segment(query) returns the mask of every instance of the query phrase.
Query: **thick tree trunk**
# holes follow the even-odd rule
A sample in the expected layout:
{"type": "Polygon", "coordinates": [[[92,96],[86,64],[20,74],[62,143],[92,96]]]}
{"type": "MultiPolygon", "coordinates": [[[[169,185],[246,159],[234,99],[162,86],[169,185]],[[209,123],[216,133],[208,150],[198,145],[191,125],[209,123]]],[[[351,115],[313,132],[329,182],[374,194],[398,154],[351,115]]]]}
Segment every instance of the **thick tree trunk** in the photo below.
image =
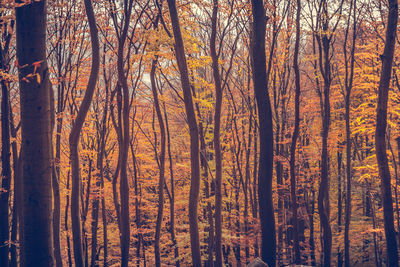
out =
{"type": "Polygon", "coordinates": [[[22,253],[21,266],[53,266],[52,217],[51,166],[51,143],[50,92],[50,83],[46,58],[46,1],[36,1],[36,2],[16,8],[17,34],[17,55],[19,67],[21,117],[22,134],[23,184],[22,223],[22,253]]]}
{"type": "Polygon", "coordinates": [[[253,35],[252,51],[254,89],[257,103],[259,124],[260,150],[258,180],[258,188],[259,204],[262,239],[262,260],[271,266],[275,266],[276,260],[276,244],[275,229],[274,208],[272,198],[272,181],[273,159],[273,130],[271,106],[268,91],[266,64],[265,45],[266,17],[262,0],[252,0],[253,28],[253,35]]]}
{"type": "Polygon", "coordinates": [[[189,216],[190,234],[192,258],[192,263],[193,267],[200,267],[201,265],[200,243],[198,225],[198,205],[200,185],[199,145],[198,126],[196,116],[194,109],[187,66],[183,42],[175,0],[168,0],[169,11],[173,28],[175,43],[175,51],[178,67],[180,73],[185,107],[189,129],[190,139],[190,150],[191,172],[191,181],[189,197],[189,216]]]}
{"type": "Polygon", "coordinates": [[[84,266],[84,260],[82,244],[82,240],[80,208],[80,189],[81,185],[80,172],[79,157],[78,148],[80,133],[92,100],[93,95],[95,90],[98,77],[100,60],[99,55],[99,47],[98,32],[91,0],[84,0],[86,11],[89,24],[92,49],[92,63],[90,75],[87,88],[69,137],[72,188],[71,195],[71,216],[73,239],[75,266],[80,267],[84,266]]]}
{"type": "Polygon", "coordinates": [[[387,108],[389,88],[391,78],[393,58],[396,40],[396,33],[398,18],[398,0],[389,0],[389,7],[388,20],[386,26],[386,38],[384,51],[382,57],[382,66],[379,87],[377,111],[377,119],[375,137],[376,156],[379,170],[379,175],[381,179],[381,191],[383,200],[384,222],[388,260],[388,266],[399,266],[398,261],[398,254],[396,238],[396,232],[394,227],[393,208],[393,204],[391,188],[391,178],[386,149],[387,108]]]}

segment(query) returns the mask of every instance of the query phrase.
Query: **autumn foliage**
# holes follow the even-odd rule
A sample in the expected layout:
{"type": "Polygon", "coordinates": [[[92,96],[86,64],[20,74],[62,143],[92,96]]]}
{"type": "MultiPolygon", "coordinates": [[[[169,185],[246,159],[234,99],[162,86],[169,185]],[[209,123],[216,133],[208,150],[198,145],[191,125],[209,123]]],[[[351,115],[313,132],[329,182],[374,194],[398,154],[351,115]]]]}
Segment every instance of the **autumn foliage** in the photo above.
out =
{"type": "Polygon", "coordinates": [[[0,266],[245,266],[257,257],[276,267],[298,264],[315,266],[398,266],[398,247],[400,243],[400,52],[397,34],[398,0],[302,0],[193,0],[154,0],[14,1],[0,0],[1,161],[0,202],[0,266]]]}

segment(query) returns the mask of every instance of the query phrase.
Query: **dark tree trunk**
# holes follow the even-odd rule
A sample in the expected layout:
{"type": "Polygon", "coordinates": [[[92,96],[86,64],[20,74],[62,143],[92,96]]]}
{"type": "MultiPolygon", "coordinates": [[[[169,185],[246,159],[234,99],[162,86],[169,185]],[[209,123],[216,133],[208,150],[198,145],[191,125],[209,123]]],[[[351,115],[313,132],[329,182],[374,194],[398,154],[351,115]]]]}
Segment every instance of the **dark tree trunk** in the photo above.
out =
{"type": "Polygon", "coordinates": [[[10,267],[18,267],[18,251],[20,251],[21,243],[19,243],[19,248],[16,243],[21,240],[21,236],[17,236],[21,233],[20,215],[21,211],[22,195],[21,196],[22,187],[21,164],[21,158],[20,156],[21,152],[18,153],[17,142],[16,143],[17,130],[14,125],[12,109],[10,109],[10,128],[11,136],[13,140],[11,144],[13,157],[14,186],[13,212],[12,224],[11,237],[11,242],[13,243],[10,248],[11,252],[11,256],[10,267]]]}
{"type": "Polygon", "coordinates": [[[356,31],[356,0],[351,2],[349,18],[345,36],[344,49],[346,73],[345,74],[345,85],[346,89],[345,98],[345,117],[346,139],[346,194],[345,217],[345,224],[344,243],[345,257],[344,261],[345,267],[350,267],[350,243],[349,234],[350,230],[351,210],[351,197],[352,173],[351,158],[352,154],[351,141],[350,115],[351,93],[353,83],[354,71],[355,53],[356,31]],[[353,29],[352,42],[350,54],[350,65],[348,67],[347,48],[346,48],[349,29],[351,13],[353,10],[353,29]],[[350,74],[348,69],[350,67],[350,74]]]}
{"type": "Polygon", "coordinates": [[[122,98],[122,117],[121,133],[119,145],[120,155],[119,159],[120,175],[120,201],[121,205],[120,214],[120,235],[121,257],[121,267],[127,267],[129,260],[130,237],[130,227],[129,204],[129,186],[127,174],[127,167],[128,151],[130,142],[129,131],[130,124],[129,122],[130,102],[129,87],[124,67],[125,62],[124,55],[124,49],[127,37],[128,37],[129,24],[133,5],[133,0],[128,1],[124,1],[124,15],[125,17],[121,33],[118,39],[117,67],[118,73],[119,93],[122,98]]]}
{"type": "Polygon", "coordinates": [[[387,108],[389,88],[391,78],[393,58],[396,40],[396,33],[398,18],[398,0],[389,0],[389,7],[388,20],[386,26],[386,38],[384,51],[382,57],[382,66],[379,85],[375,139],[376,156],[379,170],[379,175],[381,179],[381,190],[383,201],[384,223],[388,261],[388,266],[398,266],[398,254],[396,238],[396,232],[394,227],[393,208],[393,204],[391,188],[391,178],[386,149],[387,108]]]}
{"type": "MultiPolygon", "coordinates": [[[[10,112],[9,99],[8,82],[1,78],[1,89],[2,93],[1,104],[1,159],[2,165],[0,195],[0,265],[6,267],[8,266],[9,262],[9,202],[11,179],[11,168],[10,159],[11,155],[10,144],[10,112]]],[[[6,50],[5,52],[1,46],[0,51],[0,70],[5,71],[6,69],[6,50]]]]}
{"type": "Polygon", "coordinates": [[[175,0],[168,0],[169,11],[175,40],[175,51],[178,67],[180,74],[187,120],[190,132],[190,150],[191,172],[191,181],[189,197],[189,216],[190,234],[192,258],[192,263],[193,267],[200,267],[201,265],[200,243],[198,225],[198,205],[200,185],[199,145],[199,134],[196,116],[194,109],[188,72],[183,42],[175,0]]]}
{"type": "MultiPolygon", "coordinates": [[[[11,248],[11,259],[10,266],[16,266],[16,247],[13,243],[9,244],[9,203],[11,184],[11,165],[10,160],[11,156],[10,133],[10,129],[13,133],[12,117],[11,112],[9,92],[9,81],[5,78],[0,78],[2,96],[1,103],[1,158],[2,166],[0,190],[0,265],[7,267],[9,264],[9,251],[11,248]]],[[[12,33],[10,29],[12,30],[14,26],[14,20],[7,22],[6,20],[1,40],[0,51],[0,70],[5,73],[9,73],[9,50],[12,33]]],[[[17,197],[14,191],[14,204],[12,214],[12,225],[11,241],[15,241],[16,237],[18,220],[17,219],[17,197]]],[[[14,173],[14,189],[18,183],[16,179],[16,162],[18,158],[16,144],[14,140],[13,145],[14,173]]]]}
{"type": "Polygon", "coordinates": [[[262,239],[262,250],[261,255],[263,260],[270,266],[275,266],[276,260],[276,244],[275,229],[274,208],[272,198],[272,181],[273,159],[273,131],[271,105],[268,93],[267,73],[266,68],[265,41],[266,21],[265,11],[262,0],[252,0],[253,28],[252,58],[253,64],[253,72],[254,88],[258,110],[260,146],[259,168],[258,175],[258,190],[260,218],[262,239]]]}
{"type": "Polygon", "coordinates": [[[19,68],[22,139],[23,179],[22,228],[22,253],[21,266],[53,266],[52,218],[51,163],[51,147],[50,88],[50,83],[46,58],[46,1],[36,1],[32,3],[16,8],[17,34],[17,56],[19,66],[25,66],[19,68]]]}
{"type": "Polygon", "coordinates": [[[155,156],[158,158],[159,166],[159,174],[158,197],[158,209],[156,225],[155,236],[155,262],[157,267],[161,267],[160,248],[160,242],[162,222],[163,217],[164,201],[164,196],[165,172],[165,165],[166,143],[166,133],[160,104],[156,84],[155,75],[157,60],[153,60],[150,75],[152,94],[153,94],[154,106],[156,111],[157,119],[160,131],[161,139],[161,147],[160,154],[155,156]]]}
{"type": "Polygon", "coordinates": [[[171,141],[169,129],[168,118],[166,109],[165,104],[165,102],[163,106],[164,110],[164,115],[166,128],[167,138],[167,147],[169,162],[170,179],[171,187],[170,209],[170,223],[171,223],[170,227],[171,239],[174,247],[175,265],[176,267],[180,267],[179,254],[179,250],[176,238],[175,231],[175,188],[174,179],[173,164],[171,148],[171,141]]]}
{"type": "Polygon", "coordinates": [[[319,57],[320,71],[323,77],[324,82],[323,91],[321,94],[321,107],[322,129],[322,142],[321,165],[321,175],[318,196],[318,209],[321,225],[323,246],[322,261],[323,259],[322,265],[328,267],[331,265],[332,234],[330,223],[329,187],[329,160],[328,141],[330,126],[331,115],[330,108],[330,90],[332,78],[331,73],[330,51],[332,39],[332,33],[329,32],[329,25],[328,6],[327,1],[322,1],[321,6],[322,10],[320,15],[323,16],[322,25],[321,27],[322,33],[318,35],[319,57]]]}
{"type": "Polygon", "coordinates": [[[298,227],[297,205],[296,186],[296,169],[295,171],[296,150],[297,140],[299,135],[300,121],[300,95],[301,91],[300,84],[300,73],[298,61],[300,38],[301,0],[297,0],[296,27],[296,38],[295,45],[294,58],[295,84],[296,88],[295,89],[295,124],[293,133],[292,138],[290,150],[290,171],[291,193],[292,208],[293,240],[293,244],[295,255],[295,264],[300,264],[301,259],[299,242],[298,227]]]}
{"type": "Polygon", "coordinates": [[[90,31],[92,50],[92,63],[90,75],[85,94],[80,106],[69,137],[72,188],[71,195],[71,216],[73,239],[75,266],[80,267],[84,266],[84,262],[81,225],[80,206],[80,191],[81,183],[80,174],[79,155],[78,148],[80,133],[92,100],[93,95],[95,90],[98,77],[100,60],[99,55],[99,47],[98,32],[95,17],[91,0],[84,0],[90,31]]]}
{"type": "Polygon", "coordinates": [[[215,160],[215,247],[216,267],[222,267],[223,263],[222,254],[222,195],[221,191],[222,181],[222,157],[220,139],[221,110],[222,108],[222,88],[218,62],[218,56],[216,46],[217,27],[218,7],[218,0],[213,0],[213,8],[211,21],[212,27],[211,32],[210,49],[210,53],[212,60],[212,67],[216,99],[214,117],[214,138],[215,160]]]}

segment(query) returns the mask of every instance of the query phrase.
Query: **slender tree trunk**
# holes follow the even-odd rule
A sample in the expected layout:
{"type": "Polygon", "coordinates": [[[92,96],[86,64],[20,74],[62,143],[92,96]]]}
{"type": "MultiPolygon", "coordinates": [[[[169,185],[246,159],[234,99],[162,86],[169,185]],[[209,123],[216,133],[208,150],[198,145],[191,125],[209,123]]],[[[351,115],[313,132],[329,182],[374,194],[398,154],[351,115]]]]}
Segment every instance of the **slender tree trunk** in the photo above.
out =
{"type": "Polygon", "coordinates": [[[295,92],[295,123],[290,150],[290,170],[291,192],[292,209],[293,237],[293,243],[295,255],[295,264],[300,264],[301,260],[299,241],[298,228],[297,204],[296,187],[296,169],[295,171],[296,150],[297,140],[299,135],[300,121],[300,95],[301,91],[300,84],[300,72],[299,68],[298,59],[300,40],[301,1],[297,0],[296,28],[296,38],[295,45],[294,58],[295,84],[296,87],[295,92]]]}
{"type": "Polygon", "coordinates": [[[18,267],[18,251],[20,251],[21,241],[17,247],[16,243],[21,240],[21,229],[20,218],[22,198],[21,192],[22,188],[21,183],[22,185],[21,166],[21,162],[20,151],[18,154],[17,141],[16,143],[17,130],[14,125],[12,109],[10,109],[10,126],[11,136],[13,140],[11,144],[13,157],[14,186],[13,212],[12,226],[11,235],[11,242],[13,243],[11,246],[11,256],[10,267],[18,267]]]}
{"type": "MultiPolygon", "coordinates": [[[[96,190],[99,190],[98,195],[95,196],[92,202],[92,233],[91,256],[91,266],[97,266],[96,261],[98,260],[97,239],[98,222],[100,199],[101,198],[103,206],[104,196],[103,188],[104,178],[104,174],[103,161],[105,152],[106,136],[106,129],[108,114],[108,85],[106,81],[106,97],[104,107],[103,115],[101,123],[101,129],[99,135],[100,139],[98,143],[97,164],[96,162],[98,172],[96,180],[96,190]]],[[[103,231],[105,236],[104,245],[103,243],[105,257],[104,264],[106,264],[107,248],[107,242],[106,240],[107,236],[106,221],[103,220],[103,231]]],[[[107,79],[104,70],[104,76],[105,80],[107,79]]]]}
{"type": "Polygon", "coordinates": [[[176,267],[180,267],[179,254],[179,250],[175,234],[175,188],[174,179],[173,164],[171,148],[171,142],[169,129],[168,118],[166,109],[165,104],[165,102],[163,106],[164,110],[164,114],[165,122],[167,137],[167,148],[169,161],[169,165],[171,189],[170,210],[170,227],[171,239],[174,247],[175,265],[176,267]]]}
{"type": "Polygon", "coordinates": [[[350,267],[350,243],[349,234],[350,230],[351,210],[351,195],[352,175],[351,156],[352,152],[351,143],[350,112],[351,96],[351,92],[353,84],[354,71],[355,53],[356,31],[356,0],[351,2],[349,18],[348,25],[346,29],[344,46],[345,64],[346,69],[345,78],[346,93],[345,94],[345,117],[346,139],[346,195],[345,218],[345,225],[344,242],[345,258],[344,263],[346,267],[350,267]],[[350,15],[353,10],[353,28],[352,43],[350,55],[350,66],[348,66],[347,49],[346,47],[347,43],[350,21],[350,15]],[[348,67],[350,67],[350,74],[348,71],[348,67]]]}
{"type": "Polygon", "coordinates": [[[396,238],[396,232],[394,227],[393,208],[393,204],[391,188],[391,178],[386,149],[387,108],[389,88],[392,70],[392,66],[396,40],[396,33],[398,18],[398,0],[389,0],[389,7],[388,20],[386,26],[386,38],[384,51],[382,57],[382,66],[379,87],[377,111],[377,117],[375,137],[375,143],[376,155],[379,171],[379,175],[381,179],[381,188],[383,201],[384,223],[388,261],[388,266],[398,266],[398,254],[396,238]]]}
{"type": "MultiPolygon", "coordinates": [[[[337,159],[338,185],[338,192],[337,196],[338,204],[338,211],[337,220],[338,232],[340,236],[340,234],[342,230],[342,167],[342,152],[341,145],[339,142],[338,145],[337,159]]],[[[343,265],[343,255],[339,245],[337,247],[337,257],[338,267],[342,267],[343,265]]]]}
{"type": "Polygon", "coordinates": [[[77,116],[74,123],[69,137],[71,170],[72,189],[71,194],[71,216],[73,239],[75,266],[80,267],[84,266],[84,262],[81,225],[80,218],[81,220],[80,211],[80,191],[81,183],[80,174],[79,155],[78,148],[80,133],[88,111],[90,107],[93,95],[95,90],[98,77],[100,60],[99,55],[99,44],[97,27],[95,17],[91,0],[84,0],[90,31],[92,50],[92,63],[90,75],[85,94],[80,106],[77,116]]]}
{"type": "Polygon", "coordinates": [[[46,58],[46,1],[37,1],[36,2],[16,8],[17,34],[17,56],[19,66],[25,66],[19,68],[22,138],[23,180],[22,229],[22,266],[53,266],[52,218],[51,220],[52,206],[51,179],[51,148],[50,88],[50,83],[46,58]]]}
{"type": "Polygon", "coordinates": [[[218,0],[213,0],[213,8],[211,22],[212,24],[210,46],[210,52],[212,60],[212,66],[215,89],[216,99],[214,117],[214,138],[215,160],[215,235],[215,247],[216,267],[222,267],[223,263],[222,252],[222,194],[221,190],[222,182],[222,157],[220,139],[221,110],[222,108],[222,89],[220,76],[218,62],[218,56],[216,48],[217,23],[218,11],[218,0]]]}
{"type": "Polygon", "coordinates": [[[196,116],[194,109],[186,60],[183,43],[175,0],[168,0],[169,11],[173,28],[175,43],[175,50],[178,67],[180,73],[185,107],[189,129],[190,139],[190,150],[191,172],[191,181],[189,197],[189,216],[190,234],[192,258],[192,263],[193,267],[200,267],[201,265],[200,243],[198,225],[198,205],[200,185],[199,147],[198,126],[196,116]]]}
{"type": "Polygon", "coordinates": [[[133,4],[133,0],[125,1],[124,7],[125,19],[118,43],[117,65],[119,89],[122,97],[122,126],[121,141],[119,144],[120,156],[119,160],[120,168],[120,201],[121,205],[120,214],[120,235],[121,257],[121,267],[127,267],[129,260],[130,237],[130,227],[129,204],[129,187],[127,173],[127,164],[129,144],[130,140],[129,133],[129,120],[130,104],[129,87],[126,74],[124,68],[124,50],[129,28],[129,23],[133,4]]]}
{"type": "MultiPolygon", "coordinates": [[[[254,160],[253,181],[253,189],[252,187],[253,193],[253,199],[254,206],[252,211],[254,219],[258,217],[258,210],[257,205],[258,207],[257,196],[257,182],[258,172],[257,174],[258,166],[258,160],[257,153],[258,149],[257,134],[257,124],[255,120],[254,133],[253,132],[254,137],[254,160]]],[[[259,252],[258,233],[256,233],[255,238],[254,245],[255,257],[259,257],[259,252]]]]}
{"type": "Polygon", "coordinates": [[[165,181],[165,165],[166,143],[166,134],[165,129],[164,122],[161,110],[161,106],[159,100],[158,95],[155,78],[155,75],[157,60],[153,60],[150,75],[152,94],[153,94],[154,106],[156,111],[157,119],[160,131],[161,139],[161,147],[160,154],[155,156],[159,157],[159,175],[158,198],[158,209],[156,225],[155,236],[155,262],[157,267],[161,267],[160,248],[160,241],[162,222],[163,217],[164,201],[164,193],[163,193],[165,181]]]}
{"type": "Polygon", "coordinates": [[[259,167],[258,178],[258,189],[259,205],[262,239],[262,260],[271,266],[275,266],[276,262],[276,246],[274,209],[272,197],[272,180],[273,158],[273,131],[271,105],[267,89],[268,89],[266,65],[265,44],[266,18],[262,0],[252,0],[253,28],[253,35],[252,51],[254,90],[255,92],[258,110],[260,145],[259,167]]]}
{"type": "MultiPolygon", "coordinates": [[[[2,93],[1,104],[1,160],[2,164],[1,173],[0,202],[0,266],[8,267],[9,261],[9,201],[11,181],[11,168],[10,159],[11,155],[10,144],[10,112],[9,99],[8,82],[1,78],[1,89],[2,93]]],[[[5,70],[5,64],[6,56],[3,52],[3,48],[0,48],[0,70],[5,70]]]]}
{"type": "Polygon", "coordinates": [[[323,249],[322,259],[323,257],[323,266],[329,267],[331,263],[332,233],[330,224],[329,189],[329,159],[328,142],[331,116],[330,109],[330,88],[332,79],[331,76],[330,50],[331,42],[331,33],[329,33],[329,22],[327,1],[322,2],[322,12],[321,14],[324,18],[322,25],[323,32],[319,37],[318,41],[320,49],[320,53],[319,58],[321,73],[323,73],[324,86],[322,95],[323,95],[321,114],[322,120],[322,142],[321,165],[321,175],[318,196],[318,210],[320,217],[322,231],[323,249]]]}

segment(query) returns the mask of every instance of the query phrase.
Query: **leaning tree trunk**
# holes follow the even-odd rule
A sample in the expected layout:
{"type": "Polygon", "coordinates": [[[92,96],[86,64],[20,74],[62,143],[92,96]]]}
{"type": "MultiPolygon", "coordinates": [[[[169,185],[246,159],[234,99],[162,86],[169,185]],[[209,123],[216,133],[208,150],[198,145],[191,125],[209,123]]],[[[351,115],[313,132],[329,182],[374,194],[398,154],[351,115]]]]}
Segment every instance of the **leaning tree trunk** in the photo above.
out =
{"type": "Polygon", "coordinates": [[[35,1],[35,2],[16,8],[17,34],[17,55],[19,67],[20,101],[21,110],[23,178],[22,229],[22,249],[21,266],[53,266],[52,218],[51,163],[51,149],[50,87],[46,55],[46,1],[35,1]]]}
{"type": "Polygon", "coordinates": [[[258,111],[259,126],[260,148],[258,180],[258,188],[260,217],[262,241],[262,260],[266,262],[270,266],[275,266],[276,260],[276,239],[275,228],[274,209],[272,197],[272,182],[273,160],[273,130],[271,106],[267,88],[268,88],[266,65],[265,42],[266,20],[265,11],[262,0],[252,0],[253,26],[253,33],[252,52],[254,88],[258,111]]]}
{"type": "Polygon", "coordinates": [[[384,218],[384,223],[388,261],[388,266],[398,266],[398,255],[396,237],[396,232],[394,227],[393,208],[393,204],[391,188],[391,178],[386,149],[386,138],[387,116],[388,95],[392,69],[393,57],[395,48],[397,24],[398,20],[398,0],[389,0],[389,9],[386,33],[386,38],[384,51],[382,57],[382,66],[379,86],[377,110],[377,117],[375,137],[376,156],[379,170],[379,175],[381,179],[381,191],[383,200],[384,218]]]}
{"type": "Polygon", "coordinates": [[[168,0],[169,11],[174,34],[176,58],[181,79],[186,114],[189,128],[190,140],[191,181],[189,199],[189,215],[190,235],[192,258],[192,265],[195,267],[200,267],[201,263],[200,244],[198,226],[198,205],[200,185],[199,138],[199,134],[196,116],[194,109],[191,91],[187,64],[184,49],[184,45],[180,28],[179,20],[175,0],[168,0]]]}
{"type": "Polygon", "coordinates": [[[80,171],[78,147],[80,134],[82,127],[91,104],[92,99],[96,86],[99,70],[99,64],[100,60],[99,55],[99,47],[98,32],[96,24],[95,17],[91,0],[84,0],[90,31],[92,50],[92,63],[90,75],[86,91],[73,126],[69,138],[71,170],[72,187],[71,196],[71,216],[74,252],[75,266],[80,267],[84,266],[84,263],[82,247],[82,238],[80,217],[80,171]]]}

